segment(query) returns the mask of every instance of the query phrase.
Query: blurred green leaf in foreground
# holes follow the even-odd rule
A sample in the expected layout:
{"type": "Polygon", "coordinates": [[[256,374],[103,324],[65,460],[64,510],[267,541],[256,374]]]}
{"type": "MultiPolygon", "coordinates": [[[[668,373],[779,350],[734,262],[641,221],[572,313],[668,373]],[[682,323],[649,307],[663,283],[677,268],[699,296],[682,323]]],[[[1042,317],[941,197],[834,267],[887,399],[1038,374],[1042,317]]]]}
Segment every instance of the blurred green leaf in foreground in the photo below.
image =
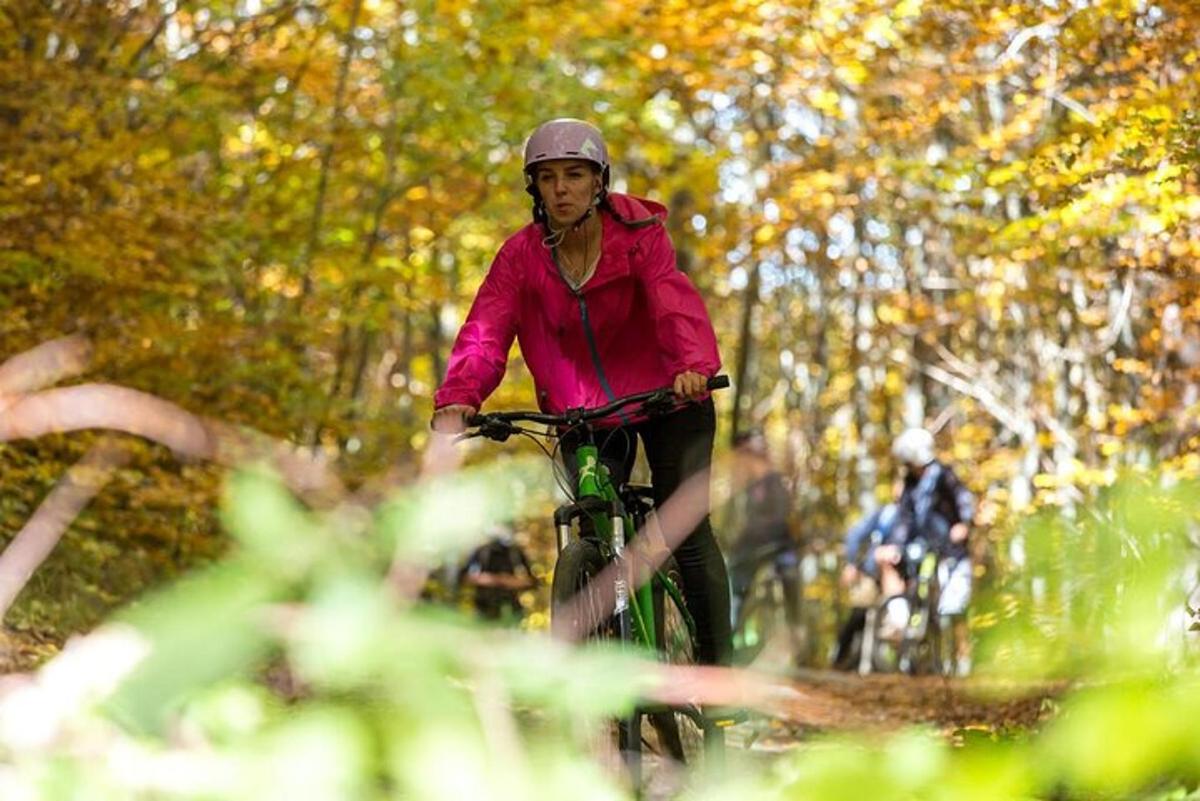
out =
{"type": "MultiPolygon", "coordinates": [[[[269,473],[248,470],[231,478],[223,516],[241,545],[228,560],[144,602],[70,647],[35,675],[8,679],[0,693],[0,797],[7,799],[347,799],[622,799],[633,795],[620,773],[596,755],[608,719],[660,680],[645,662],[610,649],[571,649],[544,636],[484,628],[452,612],[416,602],[385,579],[396,564],[446,547],[465,548],[478,538],[437,491],[409,490],[372,513],[342,509],[321,514],[304,509],[269,473]]],[[[1188,798],[1200,777],[1200,744],[1192,722],[1200,718],[1197,672],[1164,637],[1186,571],[1196,569],[1186,534],[1196,518],[1196,487],[1180,484],[1166,489],[1144,478],[1121,484],[1074,520],[1034,519],[1080,549],[1061,565],[1090,586],[1097,608],[1067,615],[1074,625],[1047,628],[1039,648],[1037,616],[995,626],[989,645],[997,666],[1072,672],[1080,686],[1043,730],[1012,737],[979,737],[957,747],[931,731],[911,730],[887,738],[823,737],[751,769],[735,760],[726,777],[682,784],[681,798],[841,799],[1188,798]],[[1080,525],[1088,525],[1090,539],[1070,540],[1080,525]]],[[[493,517],[514,511],[487,500],[497,477],[476,470],[456,478],[457,490],[485,499],[469,515],[477,533],[493,517]]]]}

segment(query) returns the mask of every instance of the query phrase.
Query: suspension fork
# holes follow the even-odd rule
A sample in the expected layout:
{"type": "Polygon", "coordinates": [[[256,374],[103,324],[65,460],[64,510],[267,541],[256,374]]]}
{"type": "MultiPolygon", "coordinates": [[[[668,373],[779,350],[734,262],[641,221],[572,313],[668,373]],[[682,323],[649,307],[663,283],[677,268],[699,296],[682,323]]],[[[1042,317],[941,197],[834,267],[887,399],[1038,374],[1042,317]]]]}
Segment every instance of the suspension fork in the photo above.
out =
{"type": "MultiPolygon", "coordinates": [[[[629,583],[635,588],[632,597],[632,616],[635,627],[641,641],[652,650],[657,650],[658,607],[655,602],[655,591],[654,582],[656,571],[644,569],[639,570],[640,564],[633,559],[629,559],[627,574],[629,583]]],[[[645,515],[640,513],[640,508],[634,503],[627,505],[622,504],[631,533],[639,533],[646,524],[645,515]]]]}
{"type": "MultiPolygon", "coordinates": [[[[614,587],[615,593],[614,613],[617,618],[622,640],[654,643],[653,632],[648,623],[647,611],[649,594],[633,588],[633,572],[626,558],[629,519],[617,495],[606,466],[600,461],[598,448],[590,441],[578,448],[575,455],[578,473],[578,500],[575,506],[590,519],[598,537],[610,547],[614,563],[619,567],[614,587]]],[[[569,539],[569,519],[561,519],[556,513],[556,523],[560,551],[569,539]]]]}
{"type": "Polygon", "coordinates": [[[616,582],[616,592],[617,598],[615,608],[622,626],[622,639],[642,642],[652,649],[656,648],[656,636],[653,621],[653,589],[651,579],[638,584],[636,565],[627,553],[626,523],[633,521],[625,515],[620,503],[616,500],[614,512],[611,519],[614,562],[619,567],[616,582]]]}
{"type": "Polygon", "coordinates": [[[560,522],[557,515],[555,520],[557,535],[557,552],[561,555],[562,551],[566,548],[570,541],[571,526],[569,520],[564,522],[560,522]]]}

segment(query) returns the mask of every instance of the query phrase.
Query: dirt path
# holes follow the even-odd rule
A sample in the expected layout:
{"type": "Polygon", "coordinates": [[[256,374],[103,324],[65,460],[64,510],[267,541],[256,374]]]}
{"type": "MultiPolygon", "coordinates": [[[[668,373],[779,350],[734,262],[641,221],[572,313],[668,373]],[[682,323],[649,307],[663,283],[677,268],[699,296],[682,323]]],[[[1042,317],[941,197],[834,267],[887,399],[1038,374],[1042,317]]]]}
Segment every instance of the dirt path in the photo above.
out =
{"type": "MultiPolygon", "coordinates": [[[[789,753],[803,749],[820,735],[834,733],[884,734],[919,724],[940,733],[951,743],[960,744],[974,732],[982,736],[1032,730],[1054,713],[1054,700],[1066,690],[1065,685],[1022,686],[993,680],[887,675],[859,676],[855,673],[807,670],[790,674],[794,697],[777,708],[756,714],[726,731],[726,764],[737,770],[759,771],[789,753]]],[[[652,801],[671,799],[695,777],[681,774],[669,760],[661,759],[652,748],[643,754],[644,799],[652,801]]]]}
{"type": "Polygon", "coordinates": [[[853,673],[814,670],[797,673],[793,679],[797,699],[735,728],[730,739],[739,740],[743,746],[766,750],[789,750],[815,734],[842,731],[886,732],[921,723],[957,740],[970,731],[1002,732],[1035,727],[1049,716],[1055,707],[1053,700],[1065,691],[1065,685],[1020,685],[982,679],[954,679],[884,675],[861,677],[853,673]]]}

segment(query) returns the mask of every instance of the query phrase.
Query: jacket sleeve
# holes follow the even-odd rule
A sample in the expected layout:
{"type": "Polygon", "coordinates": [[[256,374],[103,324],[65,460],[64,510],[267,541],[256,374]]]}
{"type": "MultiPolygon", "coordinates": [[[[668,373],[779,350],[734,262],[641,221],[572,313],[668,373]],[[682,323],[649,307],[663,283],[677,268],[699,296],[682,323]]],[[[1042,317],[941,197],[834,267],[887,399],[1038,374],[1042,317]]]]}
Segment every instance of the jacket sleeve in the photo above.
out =
{"type": "Polygon", "coordinates": [[[632,255],[634,266],[644,286],[659,345],[672,378],[683,372],[691,370],[711,377],[720,370],[720,360],[715,333],[703,300],[689,279],[676,266],[675,253],[666,230],[662,223],[651,226],[637,244],[632,255]]]}
{"type": "Polygon", "coordinates": [[[843,553],[846,563],[853,564],[858,562],[863,547],[877,526],[880,514],[879,509],[875,511],[860,521],[851,528],[845,537],[843,553]]]}
{"type": "Polygon", "coordinates": [[[514,546],[515,554],[518,564],[523,567],[528,576],[532,578],[534,575],[533,569],[527,555],[523,549],[518,546],[514,546]]]}
{"type": "Polygon", "coordinates": [[[767,497],[764,505],[767,517],[772,524],[786,524],[788,519],[791,505],[791,498],[782,476],[778,471],[773,471],[766,476],[767,484],[767,497]]]}
{"type": "Polygon", "coordinates": [[[948,466],[943,473],[943,482],[948,496],[953,499],[954,505],[958,515],[958,521],[971,525],[975,515],[975,496],[948,466]]]}
{"type": "Polygon", "coordinates": [[[476,295],[466,320],[458,333],[448,361],[446,377],[434,396],[434,407],[439,408],[453,404],[465,404],[477,409],[499,384],[505,372],[508,354],[516,333],[519,304],[519,284],[511,254],[507,249],[500,249],[476,295]]]}
{"type": "Polygon", "coordinates": [[[896,503],[896,513],[892,527],[883,540],[883,544],[894,545],[902,547],[906,546],[909,539],[912,534],[914,525],[914,516],[912,495],[913,491],[912,486],[907,486],[896,503]]]}

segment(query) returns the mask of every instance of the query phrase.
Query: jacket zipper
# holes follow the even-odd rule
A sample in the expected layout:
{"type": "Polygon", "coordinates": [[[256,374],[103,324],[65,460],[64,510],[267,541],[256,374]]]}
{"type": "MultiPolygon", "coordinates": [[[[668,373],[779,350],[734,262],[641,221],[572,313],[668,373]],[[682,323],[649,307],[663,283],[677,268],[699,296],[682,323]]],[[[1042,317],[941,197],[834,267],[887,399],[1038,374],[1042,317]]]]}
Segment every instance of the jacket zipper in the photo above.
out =
{"type": "MultiPolygon", "coordinates": [[[[583,328],[592,361],[597,374],[600,385],[610,402],[616,400],[616,396],[609,383],[604,370],[590,323],[590,319],[585,299],[581,291],[576,289],[565,277],[559,258],[557,248],[552,248],[551,253],[556,269],[561,279],[578,301],[583,328]]],[[[623,412],[617,412],[623,424],[628,424],[629,420],[623,412]]]]}

